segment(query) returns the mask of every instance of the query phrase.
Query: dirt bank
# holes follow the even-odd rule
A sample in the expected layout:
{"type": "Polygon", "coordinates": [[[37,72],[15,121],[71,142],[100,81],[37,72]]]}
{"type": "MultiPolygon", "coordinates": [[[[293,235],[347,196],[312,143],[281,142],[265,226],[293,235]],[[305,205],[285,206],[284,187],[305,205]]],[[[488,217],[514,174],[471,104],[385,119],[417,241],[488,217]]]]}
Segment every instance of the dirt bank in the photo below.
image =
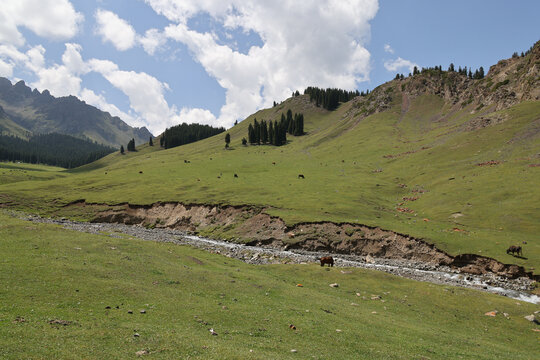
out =
{"type": "MultiPolygon", "coordinates": [[[[526,272],[523,267],[511,264],[504,264],[494,259],[474,254],[450,255],[423,240],[375,227],[346,223],[339,224],[330,222],[301,223],[288,227],[282,219],[265,214],[264,209],[248,206],[228,206],[170,203],[157,203],[150,205],[140,205],[120,204],[98,212],[93,222],[120,223],[130,225],[140,225],[149,228],[170,228],[217,239],[224,239],[253,246],[263,246],[286,250],[300,250],[362,256],[370,256],[375,258],[404,260],[441,266],[446,266],[463,272],[477,275],[490,273],[509,278],[527,277],[535,278],[532,273],[526,272]]],[[[82,201],[67,206],[93,206],[82,201]]]]}

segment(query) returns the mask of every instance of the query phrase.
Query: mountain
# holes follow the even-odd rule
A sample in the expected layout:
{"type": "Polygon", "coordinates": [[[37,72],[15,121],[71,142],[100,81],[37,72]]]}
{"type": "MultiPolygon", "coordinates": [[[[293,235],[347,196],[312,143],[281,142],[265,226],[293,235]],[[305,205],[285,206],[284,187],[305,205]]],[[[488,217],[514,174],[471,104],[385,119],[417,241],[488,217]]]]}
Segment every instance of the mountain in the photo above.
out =
{"type": "Polygon", "coordinates": [[[50,95],[49,90],[44,90],[41,94],[37,89],[31,90],[22,80],[13,85],[7,78],[0,78],[0,130],[2,135],[14,135],[25,138],[31,135],[54,133],[59,133],[93,140],[99,143],[112,146],[116,148],[121,144],[127,144],[130,139],[134,138],[136,143],[146,143],[152,134],[145,127],[139,128],[133,128],[120,119],[89,105],[75,97],[71,96],[57,98],[50,95]]]}
{"type": "MultiPolygon", "coordinates": [[[[316,105],[308,95],[295,96],[271,108],[258,111],[226,132],[204,140],[166,150],[145,145],[125,155],[116,152],[73,171],[68,176],[48,181],[20,183],[0,187],[0,194],[22,204],[31,192],[33,202],[67,204],[80,200],[68,211],[85,211],[86,217],[95,210],[97,218],[156,226],[170,226],[198,232],[202,235],[251,243],[272,244],[319,250],[377,256],[416,256],[417,247],[393,243],[397,239],[417,238],[458,259],[467,254],[490,257],[505,263],[517,264],[538,275],[540,267],[540,251],[538,211],[540,164],[540,42],[530,52],[501,61],[491,67],[485,77],[473,79],[463,73],[432,68],[381,85],[367,95],[355,97],[330,111],[316,105]],[[287,136],[287,144],[278,147],[269,145],[242,145],[242,138],[248,138],[248,127],[255,120],[278,121],[287,110],[304,115],[304,136],[287,136]],[[515,257],[505,252],[509,245],[523,246],[523,257],[515,257]],[[231,135],[230,147],[225,149],[225,134],[231,135]]],[[[49,212],[67,211],[68,207],[49,212]]]]}

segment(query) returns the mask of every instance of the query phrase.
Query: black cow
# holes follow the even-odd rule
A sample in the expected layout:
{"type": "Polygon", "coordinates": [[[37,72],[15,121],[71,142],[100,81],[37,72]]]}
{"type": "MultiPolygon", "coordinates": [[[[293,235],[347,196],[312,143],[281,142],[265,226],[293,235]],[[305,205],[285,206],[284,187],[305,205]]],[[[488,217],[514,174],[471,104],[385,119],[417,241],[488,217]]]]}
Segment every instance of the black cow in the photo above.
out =
{"type": "Polygon", "coordinates": [[[513,245],[509,247],[506,252],[507,252],[507,254],[513,253],[512,254],[514,257],[516,253],[518,256],[522,256],[522,247],[520,246],[513,245]]]}

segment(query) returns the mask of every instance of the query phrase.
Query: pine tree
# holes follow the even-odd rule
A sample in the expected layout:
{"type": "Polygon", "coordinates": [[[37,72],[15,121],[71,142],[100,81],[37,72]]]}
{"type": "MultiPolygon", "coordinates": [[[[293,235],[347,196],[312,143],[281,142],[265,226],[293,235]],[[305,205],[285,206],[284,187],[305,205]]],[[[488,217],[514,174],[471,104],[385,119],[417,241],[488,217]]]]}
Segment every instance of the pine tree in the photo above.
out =
{"type": "Polygon", "coordinates": [[[248,130],[248,136],[249,142],[250,144],[254,144],[256,142],[255,139],[254,128],[251,123],[250,125],[249,123],[248,130]]]}
{"type": "Polygon", "coordinates": [[[149,142],[149,146],[153,146],[153,141],[151,136],[150,135],[149,142]]]}
{"type": "Polygon", "coordinates": [[[226,146],[224,147],[228,148],[231,140],[230,134],[228,132],[225,136],[225,137],[226,146]]]}
{"type": "Polygon", "coordinates": [[[448,69],[448,72],[453,72],[455,71],[454,66],[454,65],[455,64],[451,63],[448,69]]]}
{"type": "Polygon", "coordinates": [[[255,117],[254,122],[254,135],[255,143],[260,144],[260,139],[261,141],[260,134],[260,126],[255,117]]]}
{"type": "Polygon", "coordinates": [[[128,151],[136,151],[135,142],[136,141],[132,138],[128,143],[127,148],[128,151]]]}
{"type": "Polygon", "coordinates": [[[274,143],[274,135],[275,137],[274,131],[274,127],[272,121],[270,121],[269,124],[268,135],[269,133],[269,142],[272,146],[274,143]]]}
{"type": "Polygon", "coordinates": [[[287,130],[289,126],[289,125],[293,120],[293,115],[291,110],[289,108],[287,111],[285,127],[286,127],[287,130]]]}
{"type": "Polygon", "coordinates": [[[246,138],[242,138],[242,144],[243,146],[247,146],[247,142],[246,138]]]}
{"type": "Polygon", "coordinates": [[[124,152],[124,148],[122,144],[120,148],[120,153],[123,155],[125,151],[124,152]]]}
{"type": "Polygon", "coordinates": [[[261,135],[260,133],[261,143],[263,143],[264,144],[268,142],[268,130],[267,125],[265,120],[262,120],[260,128],[261,128],[261,135]]]}

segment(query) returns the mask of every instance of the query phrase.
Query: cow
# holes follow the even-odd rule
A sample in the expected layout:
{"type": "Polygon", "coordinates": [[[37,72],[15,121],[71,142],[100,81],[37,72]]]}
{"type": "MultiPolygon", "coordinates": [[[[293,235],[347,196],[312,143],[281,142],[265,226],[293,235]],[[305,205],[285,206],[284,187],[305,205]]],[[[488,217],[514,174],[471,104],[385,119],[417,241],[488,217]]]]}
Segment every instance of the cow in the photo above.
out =
{"type": "Polygon", "coordinates": [[[522,256],[522,247],[520,246],[512,245],[506,250],[507,254],[513,253],[512,254],[514,257],[516,253],[518,256],[522,256]]]}
{"type": "Polygon", "coordinates": [[[333,267],[334,263],[334,261],[333,257],[329,256],[325,257],[323,257],[317,258],[315,259],[320,261],[320,266],[322,267],[325,265],[323,264],[328,264],[328,265],[333,267]]]}
{"type": "Polygon", "coordinates": [[[234,178],[238,178],[238,176],[235,172],[234,177],[234,178]]]}
{"type": "Polygon", "coordinates": [[[299,174],[298,177],[300,179],[305,179],[304,175],[303,174],[299,174]]]}

